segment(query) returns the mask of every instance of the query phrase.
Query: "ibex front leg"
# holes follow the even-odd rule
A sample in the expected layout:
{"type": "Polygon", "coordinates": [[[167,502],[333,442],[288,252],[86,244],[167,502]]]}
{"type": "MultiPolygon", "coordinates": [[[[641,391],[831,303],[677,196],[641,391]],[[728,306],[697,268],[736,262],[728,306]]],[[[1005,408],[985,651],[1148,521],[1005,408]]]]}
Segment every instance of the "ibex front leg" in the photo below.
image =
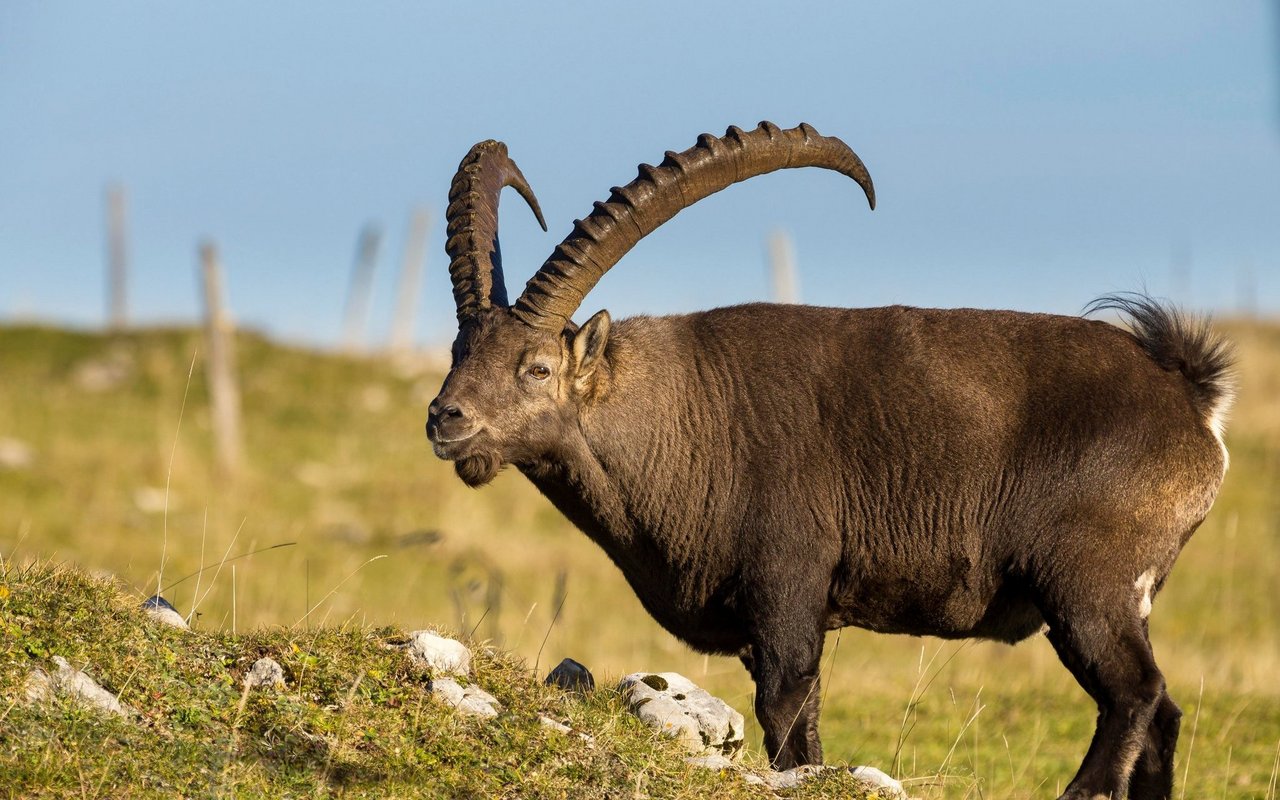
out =
{"type": "Polygon", "coordinates": [[[823,756],[818,731],[820,697],[819,668],[824,636],[815,623],[804,630],[775,630],[752,648],[749,667],[756,686],[756,715],[763,729],[765,746],[773,769],[782,770],[806,764],[821,764],[823,756]]]}

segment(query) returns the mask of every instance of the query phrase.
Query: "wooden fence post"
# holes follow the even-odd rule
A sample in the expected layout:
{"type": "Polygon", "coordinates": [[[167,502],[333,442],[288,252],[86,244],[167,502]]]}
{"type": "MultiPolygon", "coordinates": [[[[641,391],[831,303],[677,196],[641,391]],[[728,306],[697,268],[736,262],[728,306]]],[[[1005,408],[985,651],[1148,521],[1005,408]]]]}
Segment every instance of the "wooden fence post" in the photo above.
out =
{"type": "Polygon", "coordinates": [[[788,234],[782,230],[777,230],[770,237],[768,244],[772,290],[772,301],[780,303],[799,303],[799,293],[795,262],[794,248],[788,234]]]}
{"type": "Polygon", "coordinates": [[[406,238],[397,295],[396,308],[388,347],[393,354],[405,353],[412,349],[426,248],[426,243],[430,220],[429,212],[424,208],[416,208],[412,214],[406,238]]]}
{"type": "Polygon", "coordinates": [[[119,331],[128,326],[126,288],[128,261],[127,218],[126,195],[124,187],[119,184],[110,184],[106,191],[107,261],[107,318],[109,330],[119,331]]]}
{"type": "Polygon", "coordinates": [[[206,240],[199,247],[205,308],[205,326],[207,345],[207,376],[209,387],[216,458],[220,470],[225,477],[234,477],[239,471],[242,450],[240,421],[241,405],[235,365],[234,326],[225,310],[223,294],[223,282],[216,244],[206,240]]]}
{"type": "Polygon", "coordinates": [[[369,310],[372,279],[381,240],[381,232],[375,224],[368,224],[361,230],[358,240],[347,297],[344,318],[343,349],[349,352],[355,352],[363,348],[369,310]]]}

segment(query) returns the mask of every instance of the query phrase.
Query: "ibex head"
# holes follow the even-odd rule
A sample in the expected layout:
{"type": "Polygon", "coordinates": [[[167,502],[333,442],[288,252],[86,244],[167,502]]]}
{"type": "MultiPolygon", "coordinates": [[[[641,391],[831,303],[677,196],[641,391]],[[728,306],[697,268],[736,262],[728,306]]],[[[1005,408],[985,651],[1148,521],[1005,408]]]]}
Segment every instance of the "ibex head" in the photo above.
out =
{"type": "Polygon", "coordinates": [[[638,177],[625,187],[618,187],[558,245],[512,306],[507,304],[497,233],[498,195],[510,185],[524,198],[546,230],[536,198],[502,143],[489,140],[476,145],[461,162],[449,194],[447,245],[460,331],[453,345],[451,370],[429,410],[427,432],[437,456],[454,461],[457,474],[472,487],[489,482],[503,464],[537,460],[551,451],[567,430],[574,429],[581,409],[601,396],[608,379],[609,314],[601,310],[579,329],[571,319],[586,295],[604,274],[641,239],[684,208],[738,181],[784,168],[814,166],[835,170],[857,181],[874,209],[874,187],[859,157],[839,139],[821,136],[807,123],[785,131],[765,121],[750,133],[731,126],[723,138],[704,133],[693,147],[681,153],[668,152],[660,166],[640,165],[638,177]]]}

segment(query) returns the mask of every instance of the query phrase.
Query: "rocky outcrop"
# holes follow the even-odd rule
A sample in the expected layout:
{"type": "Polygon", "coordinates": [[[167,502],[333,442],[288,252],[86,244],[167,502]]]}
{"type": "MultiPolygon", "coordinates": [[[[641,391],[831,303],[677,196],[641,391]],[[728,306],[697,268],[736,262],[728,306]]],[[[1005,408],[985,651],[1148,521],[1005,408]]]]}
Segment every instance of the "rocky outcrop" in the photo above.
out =
{"type": "Polygon", "coordinates": [[[407,652],[414,661],[431,670],[433,675],[454,675],[465,677],[470,673],[471,661],[471,653],[465,645],[458,641],[440,636],[432,631],[420,630],[410,634],[407,652]]]}
{"type": "Polygon", "coordinates": [[[280,664],[270,657],[262,657],[257,660],[245,674],[243,682],[246,687],[252,689],[276,689],[285,687],[285,673],[280,664]]]}
{"type": "Polygon", "coordinates": [[[28,703],[52,703],[56,697],[62,697],[104,714],[126,717],[132,716],[134,711],[118,700],[117,696],[104,688],[84,672],[71,666],[62,656],[54,656],[52,660],[56,669],[50,672],[38,667],[32,670],[26,683],[25,692],[28,703]]]}
{"type": "Polygon", "coordinates": [[[487,718],[492,718],[497,716],[502,707],[498,700],[477,686],[473,685],[463,686],[450,677],[432,680],[431,688],[432,694],[462,713],[487,718]]]}
{"type": "Polygon", "coordinates": [[[685,744],[692,752],[702,754],[717,754],[733,759],[739,755],[744,744],[745,723],[742,715],[680,674],[669,673],[635,673],[622,679],[618,688],[632,713],[652,728],[685,744]]]}

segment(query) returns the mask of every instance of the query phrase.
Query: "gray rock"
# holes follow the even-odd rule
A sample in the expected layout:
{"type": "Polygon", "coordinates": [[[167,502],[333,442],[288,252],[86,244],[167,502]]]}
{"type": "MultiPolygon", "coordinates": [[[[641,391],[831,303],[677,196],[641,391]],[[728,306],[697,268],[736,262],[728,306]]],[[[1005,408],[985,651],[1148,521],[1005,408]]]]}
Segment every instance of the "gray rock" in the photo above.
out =
{"type": "Polygon", "coordinates": [[[542,726],[566,735],[570,734],[572,731],[571,727],[555,720],[545,715],[539,715],[539,721],[542,726]]]}
{"type": "Polygon", "coordinates": [[[568,725],[560,722],[545,715],[539,715],[539,721],[543,726],[555,731],[564,735],[574,734],[579,739],[584,742],[590,747],[594,747],[594,736],[579,732],[575,734],[572,728],[568,725]]]}
{"type": "Polygon", "coordinates": [[[857,766],[849,769],[852,774],[863,783],[875,789],[881,794],[890,798],[905,800],[908,796],[901,783],[877,768],[868,766],[857,766]]]}
{"type": "Polygon", "coordinates": [[[187,622],[172,604],[159,595],[154,595],[144,600],[141,607],[153,621],[181,629],[188,629],[187,622]]]}
{"type": "Polygon", "coordinates": [[[430,631],[422,630],[411,633],[407,651],[410,657],[416,662],[431,669],[434,675],[456,675],[464,677],[470,673],[471,654],[467,647],[458,641],[440,636],[430,631]]]}
{"type": "Polygon", "coordinates": [[[774,791],[794,789],[811,779],[831,770],[845,770],[868,790],[884,800],[907,800],[907,795],[901,783],[875,767],[803,766],[780,772],[767,771],[762,775],[742,767],[722,754],[714,753],[690,758],[686,761],[691,765],[708,769],[739,774],[749,785],[763,785],[774,791]]]}
{"type": "Polygon", "coordinates": [[[570,658],[565,658],[546,676],[544,683],[549,686],[557,686],[564,691],[583,693],[594,691],[595,687],[595,681],[589,670],[582,664],[570,658]]]}
{"type": "Polygon", "coordinates": [[[502,707],[498,700],[477,686],[471,685],[464,687],[451,678],[440,678],[432,681],[431,690],[433,694],[462,713],[489,718],[496,717],[502,707]]]}
{"type": "Polygon", "coordinates": [[[245,674],[243,682],[247,688],[283,688],[285,684],[285,675],[282,667],[273,659],[269,657],[262,657],[257,660],[245,674]]]}
{"type": "Polygon", "coordinates": [[[129,708],[119,701],[118,697],[105,689],[85,673],[70,666],[64,658],[56,656],[52,658],[58,669],[55,679],[59,692],[64,695],[73,697],[84,704],[104,712],[124,716],[132,713],[129,708]]]}
{"type": "Polygon", "coordinates": [[[768,772],[763,777],[764,783],[773,790],[793,789],[824,772],[835,770],[846,770],[868,788],[887,800],[906,800],[907,795],[901,784],[879,769],[865,766],[851,767],[806,765],[779,772],[768,772]]]}
{"type": "Polygon", "coordinates": [[[36,704],[52,701],[56,693],[53,678],[43,669],[37,667],[32,669],[25,684],[25,694],[28,704],[36,704]]]}
{"type": "Polygon", "coordinates": [[[53,661],[57,669],[51,674],[40,668],[33,669],[27,680],[25,689],[28,702],[50,702],[57,696],[66,697],[89,708],[103,713],[126,717],[133,713],[129,707],[83,672],[74,668],[61,656],[53,656],[53,661]]]}
{"type": "Polygon", "coordinates": [[[711,695],[678,673],[634,673],[623,678],[618,688],[632,713],[652,728],[682,742],[692,751],[699,754],[720,754],[735,760],[742,751],[745,726],[743,716],[721,700],[711,695]]]}
{"type": "Polygon", "coordinates": [[[721,754],[716,753],[698,756],[694,756],[687,759],[687,763],[691,765],[720,771],[727,770],[733,771],[737,769],[737,765],[732,760],[721,754]]]}
{"type": "Polygon", "coordinates": [[[783,771],[775,772],[766,772],[763,776],[764,783],[770,788],[776,790],[793,789],[816,776],[825,769],[821,766],[805,765],[783,771]]]}

